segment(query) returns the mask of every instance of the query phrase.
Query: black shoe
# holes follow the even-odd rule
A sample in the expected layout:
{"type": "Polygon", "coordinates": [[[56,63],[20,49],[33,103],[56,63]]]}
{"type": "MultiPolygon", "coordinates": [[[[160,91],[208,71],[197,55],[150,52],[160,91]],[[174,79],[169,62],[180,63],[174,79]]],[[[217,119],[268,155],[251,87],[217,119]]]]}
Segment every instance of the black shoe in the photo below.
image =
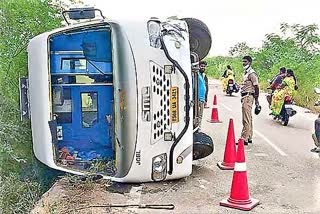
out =
{"type": "Polygon", "coordinates": [[[252,144],[252,140],[247,140],[249,141],[247,142],[252,144]]]}

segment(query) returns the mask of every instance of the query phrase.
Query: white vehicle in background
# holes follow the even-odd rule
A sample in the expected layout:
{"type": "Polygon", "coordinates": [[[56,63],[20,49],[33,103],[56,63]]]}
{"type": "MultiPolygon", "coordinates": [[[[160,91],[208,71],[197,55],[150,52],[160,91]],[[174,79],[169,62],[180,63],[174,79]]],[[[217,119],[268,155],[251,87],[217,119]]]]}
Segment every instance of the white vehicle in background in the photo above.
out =
{"type": "Polygon", "coordinates": [[[22,119],[31,118],[34,151],[36,158],[51,168],[80,175],[93,173],[118,182],[141,182],[166,180],[186,177],[192,173],[192,160],[203,158],[213,152],[213,140],[206,134],[197,132],[198,116],[197,87],[198,64],[207,54],[211,46],[211,35],[205,24],[198,20],[190,18],[184,19],[173,18],[162,21],[155,18],[141,22],[118,22],[104,18],[100,10],[91,8],[65,10],[63,14],[68,26],[38,35],[30,41],[28,48],[28,78],[20,78],[20,94],[22,119]],[[100,19],[95,18],[97,10],[100,14],[100,19]]]}

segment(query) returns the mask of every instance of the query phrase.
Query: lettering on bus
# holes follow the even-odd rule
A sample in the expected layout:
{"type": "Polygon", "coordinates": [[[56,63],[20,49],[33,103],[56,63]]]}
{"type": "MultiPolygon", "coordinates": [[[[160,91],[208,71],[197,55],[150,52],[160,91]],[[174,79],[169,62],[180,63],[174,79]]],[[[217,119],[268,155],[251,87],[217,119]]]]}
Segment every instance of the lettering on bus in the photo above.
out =
{"type": "Polygon", "coordinates": [[[136,152],[136,163],[139,165],[141,165],[141,150],[137,151],[136,152]]]}
{"type": "Polygon", "coordinates": [[[150,121],[151,119],[151,100],[150,87],[143,87],[142,90],[142,120],[145,121],[150,121]]]}
{"type": "Polygon", "coordinates": [[[171,87],[170,90],[170,117],[171,123],[178,123],[179,121],[179,88],[177,87],[171,87]]]}

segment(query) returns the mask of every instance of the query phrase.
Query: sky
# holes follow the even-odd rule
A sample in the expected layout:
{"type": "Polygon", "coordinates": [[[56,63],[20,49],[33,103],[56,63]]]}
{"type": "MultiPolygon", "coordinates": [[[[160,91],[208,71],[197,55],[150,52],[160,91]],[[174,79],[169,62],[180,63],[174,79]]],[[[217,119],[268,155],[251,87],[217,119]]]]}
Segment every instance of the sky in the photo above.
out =
{"type": "Polygon", "coordinates": [[[231,47],[240,42],[245,42],[251,47],[260,48],[267,33],[279,33],[280,23],[299,24],[306,25],[316,23],[320,28],[320,0],[224,0],[197,0],[192,3],[188,0],[127,0],[83,0],[89,5],[101,9],[106,17],[114,19],[140,19],[154,17],[162,18],[164,19],[170,16],[177,16],[180,18],[190,17],[199,19],[207,25],[211,33],[213,42],[209,54],[210,56],[227,55],[231,47]]]}

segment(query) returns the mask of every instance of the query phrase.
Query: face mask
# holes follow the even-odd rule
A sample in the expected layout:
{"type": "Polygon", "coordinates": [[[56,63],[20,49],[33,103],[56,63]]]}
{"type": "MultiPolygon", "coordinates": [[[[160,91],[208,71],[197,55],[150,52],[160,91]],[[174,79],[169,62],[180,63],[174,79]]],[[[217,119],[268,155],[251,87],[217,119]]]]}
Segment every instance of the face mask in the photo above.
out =
{"type": "Polygon", "coordinates": [[[250,64],[246,64],[248,65],[243,66],[244,70],[247,70],[250,66],[250,64]]]}

